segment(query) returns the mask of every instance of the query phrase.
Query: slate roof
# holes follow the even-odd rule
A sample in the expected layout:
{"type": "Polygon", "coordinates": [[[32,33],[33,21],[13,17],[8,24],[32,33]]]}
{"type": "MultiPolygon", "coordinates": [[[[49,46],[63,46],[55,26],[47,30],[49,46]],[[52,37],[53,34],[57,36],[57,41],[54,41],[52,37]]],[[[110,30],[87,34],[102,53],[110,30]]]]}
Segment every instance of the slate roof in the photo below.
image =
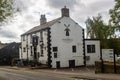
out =
{"type": "Polygon", "coordinates": [[[59,17],[61,18],[58,18],[48,22],[45,24],[34,27],[26,32],[27,33],[22,34],[21,36],[25,35],[39,31],[43,29],[49,28],[51,26],[61,19],[63,17],[59,17]]]}

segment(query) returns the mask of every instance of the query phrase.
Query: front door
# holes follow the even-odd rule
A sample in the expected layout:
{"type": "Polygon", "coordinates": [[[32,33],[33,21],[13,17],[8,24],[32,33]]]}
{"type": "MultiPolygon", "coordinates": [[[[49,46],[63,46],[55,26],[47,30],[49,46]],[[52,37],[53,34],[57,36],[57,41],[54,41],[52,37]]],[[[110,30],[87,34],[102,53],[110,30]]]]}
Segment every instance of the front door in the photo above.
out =
{"type": "Polygon", "coordinates": [[[57,61],[56,64],[56,68],[60,68],[60,61],[57,61]]]}
{"type": "Polygon", "coordinates": [[[69,60],[69,68],[74,68],[75,66],[75,60],[69,60]]]}

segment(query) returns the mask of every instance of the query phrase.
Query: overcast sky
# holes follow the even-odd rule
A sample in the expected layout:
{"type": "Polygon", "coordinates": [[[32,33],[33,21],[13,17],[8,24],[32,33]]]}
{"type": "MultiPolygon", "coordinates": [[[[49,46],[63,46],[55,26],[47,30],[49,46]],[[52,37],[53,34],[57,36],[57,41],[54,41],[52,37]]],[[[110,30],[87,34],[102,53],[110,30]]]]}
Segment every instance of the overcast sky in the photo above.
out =
{"type": "Polygon", "coordinates": [[[14,16],[9,23],[5,25],[0,28],[0,41],[4,42],[11,42],[15,41],[16,42],[20,42],[20,35],[24,33],[33,27],[40,24],[39,22],[40,14],[46,14],[47,21],[49,21],[53,19],[57,18],[61,16],[61,8],[62,8],[66,5],[70,10],[70,17],[76,21],[81,26],[85,29],[85,21],[88,17],[97,16],[98,12],[99,13],[103,16],[104,21],[107,22],[109,18],[108,11],[109,13],[109,9],[113,8],[114,4],[114,0],[16,0],[15,4],[16,10],[18,7],[20,11],[19,13],[15,13],[14,16]]]}

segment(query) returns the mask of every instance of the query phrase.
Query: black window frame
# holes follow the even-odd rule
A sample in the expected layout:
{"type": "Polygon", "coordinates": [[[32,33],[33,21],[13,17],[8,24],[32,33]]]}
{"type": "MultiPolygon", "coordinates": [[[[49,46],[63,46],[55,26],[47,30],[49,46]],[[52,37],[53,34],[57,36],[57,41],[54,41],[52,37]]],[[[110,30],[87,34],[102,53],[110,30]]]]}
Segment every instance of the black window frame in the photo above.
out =
{"type": "Polygon", "coordinates": [[[58,47],[53,47],[53,52],[58,52],[58,47]]]}
{"type": "Polygon", "coordinates": [[[87,45],[87,53],[95,53],[96,52],[96,48],[94,44],[90,45],[87,45]]]}
{"type": "Polygon", "coordinates": [[[23,37],[23,41],[25,41],[25,34],[23,37]]]}
{"type": "Polygon", "coordinates": [[[56,51],[54,54],[54,58],[57,58],[58,56],[56,51]]]}
{"type": "Polygon", "coordinates": [[[76,45],[73,45],[72,48],[72,52],[75,53],[77,52],[77,48],[76,45]]]}
{"type": "Polygon", "coordinates": [[[41,49],[41,57],[44,57],[43,49],[41,49]]]}
{"type": "Polygon", "coordinates": [[[31,53],[31,57],[33,54],[33,50],[32,52],[33,48],[34,47],[30,46],[31,53]]]}
{"type": "Polygon", "coordinates": [[[26,48],[24,46],[23,48],[23,52],[26,52],[26,48]]]}

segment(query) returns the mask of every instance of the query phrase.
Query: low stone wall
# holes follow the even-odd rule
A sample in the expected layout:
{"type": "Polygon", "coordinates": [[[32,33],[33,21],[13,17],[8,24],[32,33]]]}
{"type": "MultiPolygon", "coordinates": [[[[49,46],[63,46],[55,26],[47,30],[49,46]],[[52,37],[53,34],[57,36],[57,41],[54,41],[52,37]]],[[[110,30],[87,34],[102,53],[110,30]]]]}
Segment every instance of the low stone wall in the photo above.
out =
{"type": "MultiPolygon", "coordinates": [[[[110,73],[114,73],[114,64],[111,62],[103,62],[103,66],[102,68],[102,63],[100,61],[96,61],[98,62],[95,62],[95,69],[96,67],[95,73],[110,73]],[[103,71],[104,72],[102,72],[102,71],[103,71]]],[[[120,64],[116,64],[116,73],[119,73],[120,75],[120,64]]]]}

